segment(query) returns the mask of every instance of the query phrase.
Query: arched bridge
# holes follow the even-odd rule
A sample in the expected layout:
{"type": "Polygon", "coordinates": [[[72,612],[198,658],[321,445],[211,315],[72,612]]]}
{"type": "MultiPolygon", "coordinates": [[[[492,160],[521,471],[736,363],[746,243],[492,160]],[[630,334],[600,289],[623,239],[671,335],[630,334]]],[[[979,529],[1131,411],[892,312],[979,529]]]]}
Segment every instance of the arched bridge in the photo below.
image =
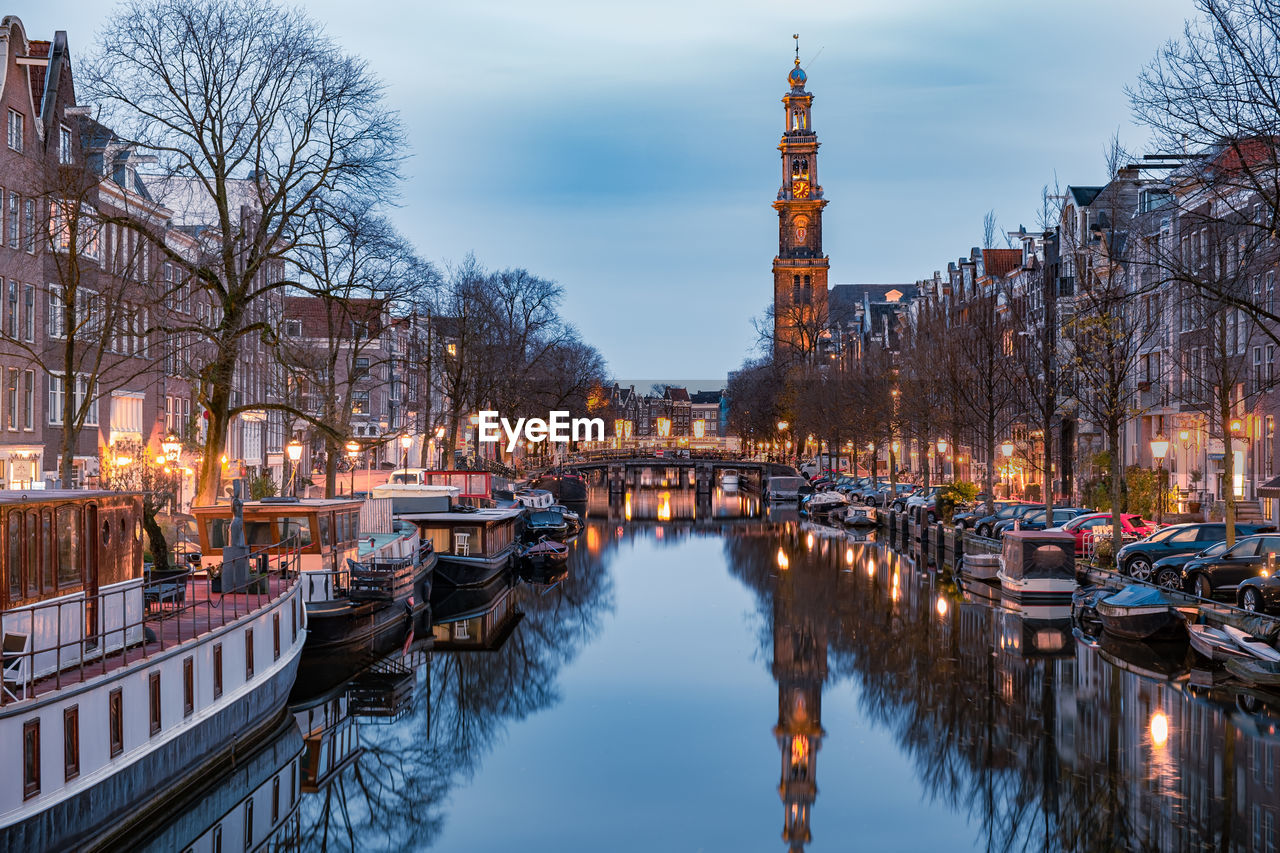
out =
{"type": "Polygon", "coordinates": [[[673,455],[656,456],[651,453],[639,453],[624,451],[604,451],[591,454],[583,454],[560,466],[559,470],[580,474],[592,485],[608,485],[610,492],[620,492],[629,487],[666,484],[672,486],[695,486],[699,492],[709,492],[714,489],[718,472],[731,468],[759,491],[764,478],[770,474],[796,476],[796,471],[788,466],[737,458],[728,454],[692,454],[688,457],[673,455]]]}

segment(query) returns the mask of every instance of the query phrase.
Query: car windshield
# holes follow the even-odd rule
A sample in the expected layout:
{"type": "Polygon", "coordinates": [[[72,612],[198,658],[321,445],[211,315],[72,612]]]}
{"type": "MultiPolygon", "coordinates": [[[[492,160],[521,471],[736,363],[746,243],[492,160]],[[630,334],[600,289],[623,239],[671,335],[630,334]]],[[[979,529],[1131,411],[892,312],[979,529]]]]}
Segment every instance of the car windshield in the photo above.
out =
{"type": "Polygon", "coordinates": [[[1225,552],[1228,544],[1223,540],[1201,551],[1198,556],[1205,557],[1213,557],[1218,556],[1225,552]]]}
{"type": "Polygon", "coordinates": [[[1176,527],[1164,529],[1149,537],[1147,541],[1154,542],[1165,542],[1175,535],[1186,530],[1186,528],[1176,527]]]}

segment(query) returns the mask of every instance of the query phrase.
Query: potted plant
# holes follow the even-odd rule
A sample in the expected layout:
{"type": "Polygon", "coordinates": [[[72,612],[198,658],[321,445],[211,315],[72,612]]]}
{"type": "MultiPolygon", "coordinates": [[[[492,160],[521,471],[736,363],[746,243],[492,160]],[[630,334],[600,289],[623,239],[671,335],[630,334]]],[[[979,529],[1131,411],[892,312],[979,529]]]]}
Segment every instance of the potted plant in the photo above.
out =
{"type": "Polygon", "coordinates": [[[1188,500],[1187,505],[1188,512],[1193,513],[1197,513],[1201,512],[1201,503],[1199,499],[1199,483],[1203,478],[1203,472],[1198,469],[1193,469],[1189,471],[1189,477],[1192,491],[1195,497],[1188,500]]]}

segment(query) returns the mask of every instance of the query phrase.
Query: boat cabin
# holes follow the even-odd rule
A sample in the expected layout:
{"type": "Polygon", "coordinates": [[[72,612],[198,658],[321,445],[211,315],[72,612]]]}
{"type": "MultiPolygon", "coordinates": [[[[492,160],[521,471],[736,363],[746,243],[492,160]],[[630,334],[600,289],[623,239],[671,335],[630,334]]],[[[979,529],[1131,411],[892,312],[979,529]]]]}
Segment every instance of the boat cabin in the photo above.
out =
{"type": "MultiPolygon", "coordinates": [[[[252,550],[279,544],[295,537],[300,548],[301,572],[323,575],[323,582],[316,586],[316,578],[308,579],[306,597],[308,601],[329,599],[349,586],[347,559],[358,559],[362,500],[340,499],[285,499],[244,501],[243,514],[246,545],[252,550]]],[[[206,563],[212,558],[220,562],[223,548],[230,544],[231,504],[191,507],[197,521],[202,553],[206,563]]]]}
{"type": "Polygon", "coordinates": [[[418,527],[421,538],[432,541],[436,553],[444,557],[505,558],[511,553],[518,539],[518,526],[522,519],[524,511],[522,507],[473,509],[466,507],[454,507],[451,511],[439,512],[406,513],[399,516],[403,520],[413,521],[418,527]]]}
{"type": "Polygon", "coordinates": [[[1006,532],[1003,538],[1003,563],[1005,576],[1015,580],[1066,579],[1075,582],[1075,539],[1072,532],[1049,530],[1040,531],[1012,530],[1006,532]]]}
{"type": "Polygon", "coordinates": [[[33,492],[0,491],[0,571],[4,572],[0,592],[3,596],[2,628],[7,644],[20,636],[26,651],[35,651],[31,675],[39,676],[59,669],[57,646],[62,645],[62,667],[141,641],[143,601],[141,502],[137,494],[105,491],[46,490],[33,492]],[[71,619],[68,608],[77,614],[71,619]]]}

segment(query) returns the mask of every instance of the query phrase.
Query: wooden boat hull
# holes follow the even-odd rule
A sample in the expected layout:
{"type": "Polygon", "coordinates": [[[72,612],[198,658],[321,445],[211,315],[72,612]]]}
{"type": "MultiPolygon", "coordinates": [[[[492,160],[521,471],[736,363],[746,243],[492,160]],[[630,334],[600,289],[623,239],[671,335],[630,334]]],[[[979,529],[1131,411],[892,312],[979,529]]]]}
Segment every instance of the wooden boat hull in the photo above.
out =
{"type": "Polygon", "coordinates": [[[1027,578],[1017,579],[1010,577],[1002,568],[996,573],[1004,595],[1019,603],[1036,604],[1070,604],[1077,585],[1074,575],[1069,579],[1060,577],[1042,578],[1027,578]]]}
{"type": "Polygon", "coordinates": [[[1280,663],[1280,652],[1263,641],[1259,640],[1231,625],[1224,625],[1223,632],[1243,651],[1252,657],[1270,663],[1280,663]]]}
{"type": "Polygon", "coordinates": [[[1272,687],[1280,686],[1280,663],[1269,662],[1250,657],[1229,659],[1225,661],[1226,668],[1237,678],[1250,684],[1272,687]]]}
{"type": "Polygon", "coordinates": [[[1119,606],[1111,605],[1104,600],[1097,603],[1095,608],[1104,630],[1117,636],[1133,639],[1145,639],[1169,628],[1174,620],[1174,612],[1169,605],[1119,606]]]}
{"type": "Polygon", "coordinates": [[[1251,657],[1235,645],[1227,634],[1209,626],[1192,624],[1187,626],[1190,644],[1202,656],[1216,662],[1225,662],[1232,659],[1240,659],[1251,657]]]}
{"type": "Polygon", "coordinates": [[[973,579],[988,582],[999,582],[998,575],[1001,569],[1001,563],[998,555],[965,555],[961,561],[960,569],[962,574],[973,579]]]}

